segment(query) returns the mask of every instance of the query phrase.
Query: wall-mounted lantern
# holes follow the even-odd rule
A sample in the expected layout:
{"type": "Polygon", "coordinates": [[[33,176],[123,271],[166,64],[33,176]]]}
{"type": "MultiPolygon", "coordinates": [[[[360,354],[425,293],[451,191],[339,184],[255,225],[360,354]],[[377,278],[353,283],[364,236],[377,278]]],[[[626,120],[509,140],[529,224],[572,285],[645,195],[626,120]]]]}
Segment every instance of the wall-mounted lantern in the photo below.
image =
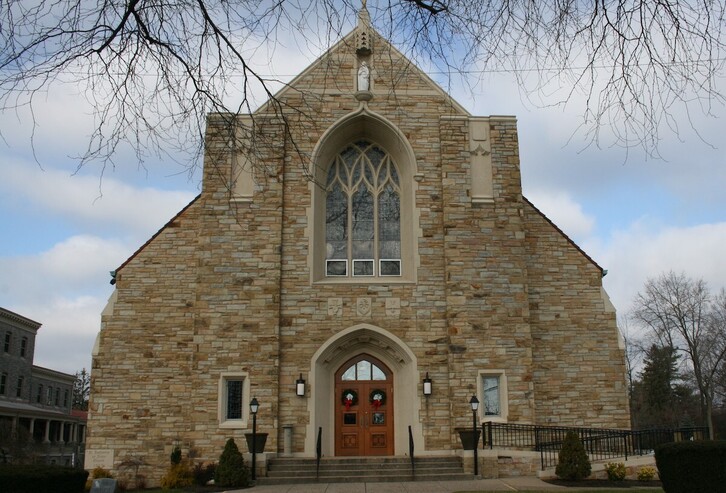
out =
{"type": "Polygon", "coordinates": [[[429,397],[432,393],[432,381],[429,377],[429,373],[427,371],[426,376],[423,380],[423,394],[424,396],[429,397]]]}
{"type": "Polygon", "coordinates": [[[302,397],[304,397],[306,392],[305,383],[306,383],[302,376],[302,373],[300,373],[300,377],[296,381],[296,395],[302,397]]]}

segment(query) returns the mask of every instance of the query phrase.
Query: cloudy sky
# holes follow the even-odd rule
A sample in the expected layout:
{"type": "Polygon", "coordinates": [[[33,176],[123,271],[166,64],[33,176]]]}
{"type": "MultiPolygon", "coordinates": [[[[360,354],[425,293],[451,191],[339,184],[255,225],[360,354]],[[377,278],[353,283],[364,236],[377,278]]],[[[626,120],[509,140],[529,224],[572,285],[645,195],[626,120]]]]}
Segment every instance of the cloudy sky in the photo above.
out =
{"type": "MultiPolygon", "coordinates": [[[[102,179],[99,164],[80,168],[72,157],[83,152],[92,128],[91,108],[73,84],[57,85],[35,104],[36,129],[27,110],[2,114],[0,149],[0,305],[43,324],[37,340],[35,364],[71,373],[90,365],[90,352],[100,324],[100,314],[112,290],[109,274],[199,192],[199,172],[190,177],[177,163],[149,160],[141,168],[130,154],[117,154],[114,168],[107,167],[102,179]]],[[[679,135],[665,134],[659,146],[663,159],[647,158],[643,151],[587,146],[582,134],[576,133],[582,108],[576,100],[566,108],[540,108],[524,103],[511,77],[493,74],[472,90],[450,87],[451,94],[475,115],[516,115],[518,119],[524,194],[608,272],[603,282],[621,316],[627,313],[636,294],[647,278],[672,270],[706,280],[714,291],[726,286],[726,263],[723,258],[726,242],[726,155],[724,107],[714,107],[715,117],[690,116],[699,133],[684,125],[679,135]]],[[[300,71],[312,59],[277,48],[268,70],[284,79],[300,71]]],[[[687,120],[675,109],[674,118],[687,120]]]]}

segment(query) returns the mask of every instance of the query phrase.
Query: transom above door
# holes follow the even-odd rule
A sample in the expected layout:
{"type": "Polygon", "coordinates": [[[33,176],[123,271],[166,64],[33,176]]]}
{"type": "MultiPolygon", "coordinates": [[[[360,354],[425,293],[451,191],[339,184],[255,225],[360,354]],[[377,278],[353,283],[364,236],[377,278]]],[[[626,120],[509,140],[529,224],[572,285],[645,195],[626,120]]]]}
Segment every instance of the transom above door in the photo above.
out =
{"type": "Polygon", "coordinates": [[[393,403],[393,377],[389,368],[379,360],[367,354],[361,354],[343,364],[336,373],[335,396],[335,455],[341,456],[394,455],[393,403]]]}

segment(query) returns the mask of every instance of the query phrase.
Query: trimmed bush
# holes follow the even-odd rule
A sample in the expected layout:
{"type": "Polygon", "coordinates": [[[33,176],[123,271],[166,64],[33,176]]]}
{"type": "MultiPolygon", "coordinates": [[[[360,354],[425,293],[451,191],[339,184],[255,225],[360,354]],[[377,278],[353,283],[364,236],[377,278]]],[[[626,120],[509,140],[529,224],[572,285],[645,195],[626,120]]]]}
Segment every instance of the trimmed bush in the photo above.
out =
{"type": "Polygon", "coordinates": [[[215,485],[222,486],[234,486],[236,487],[249,485],[249,471],[247,467],[244,463],[243,457],[234,441],[231,437],[226,443],[224,450],[220,457],[219,463],[216,469],[214,478],[215,480],[215,485]]]}
{"type": "Polygon", "coordinates": [[[640,481],[650,481],[655,478],[656,470],[654,467],[648,466],[644,466],[638,470],[637,475],[637,479],[640,481]]]}
{"type": "Polygon", "coordinates": [[[726,441],[686,441],[663,444],[655,448],[656,463],[663,488],[668,493],[688,493],[692,492],[705,493],[722,493],[726,484],[726,441]]]}
{"type": "Polygon", "coordinates": [[[558,463],[555,470],[556,475],[562,479],[569,480],[580,480],[589,476],[591,472],[591,465],[584,447],[577,434],[573,431],[569,431],[566,435],[561,449],[558,456],[558,463]]]}
{"type": "Polygon", "coordinates": [[[97,467],[92,470],[90,477],[93,479],[111,478],[112,480],[113,476],[112,473],[107,469],[101,467],[97,467]]]}
{"type": "Polygon", "coordinates": [[[0,488],[3,493],[83,493],[86,481],[89,474],[86,470],[56,466],[36,465],[0,465],[0,488]]]}
{"type": "Polygon", "coordinates": [[[182,488],[190,486],[194,484],[194,476],[192,470],[187,461],[182,461],[177,464],[172,464],[166,474],[162,478],[160,484],[163,489],[182,488]]]}
{"type": "Polygon", "coordinates": [[[618,463],[610,462],[605,464],[605,468],[609,481],[622,481],[625,479],[627,471],[624,463],[620,462],[618,463]]]}

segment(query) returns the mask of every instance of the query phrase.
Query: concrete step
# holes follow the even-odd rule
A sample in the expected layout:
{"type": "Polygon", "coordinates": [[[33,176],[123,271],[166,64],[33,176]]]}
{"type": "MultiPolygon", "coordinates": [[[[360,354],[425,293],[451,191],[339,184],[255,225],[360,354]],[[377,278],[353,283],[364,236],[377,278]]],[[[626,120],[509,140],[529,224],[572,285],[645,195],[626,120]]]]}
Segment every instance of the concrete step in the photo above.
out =
{"type": "Polygon", "coordinates": [[[268,462],[268,477],[258,478],[258,484],[290,484],[313,483],[382,482],[427,481],[447,481],[472,479],[473,475],[464,473],[461,458],[448,456],[444,457],[427,457],[415,458],[413,472],[409,457],[341,458],[322,458],[318,474],[315,459],[276,458],[268,462]]]}

